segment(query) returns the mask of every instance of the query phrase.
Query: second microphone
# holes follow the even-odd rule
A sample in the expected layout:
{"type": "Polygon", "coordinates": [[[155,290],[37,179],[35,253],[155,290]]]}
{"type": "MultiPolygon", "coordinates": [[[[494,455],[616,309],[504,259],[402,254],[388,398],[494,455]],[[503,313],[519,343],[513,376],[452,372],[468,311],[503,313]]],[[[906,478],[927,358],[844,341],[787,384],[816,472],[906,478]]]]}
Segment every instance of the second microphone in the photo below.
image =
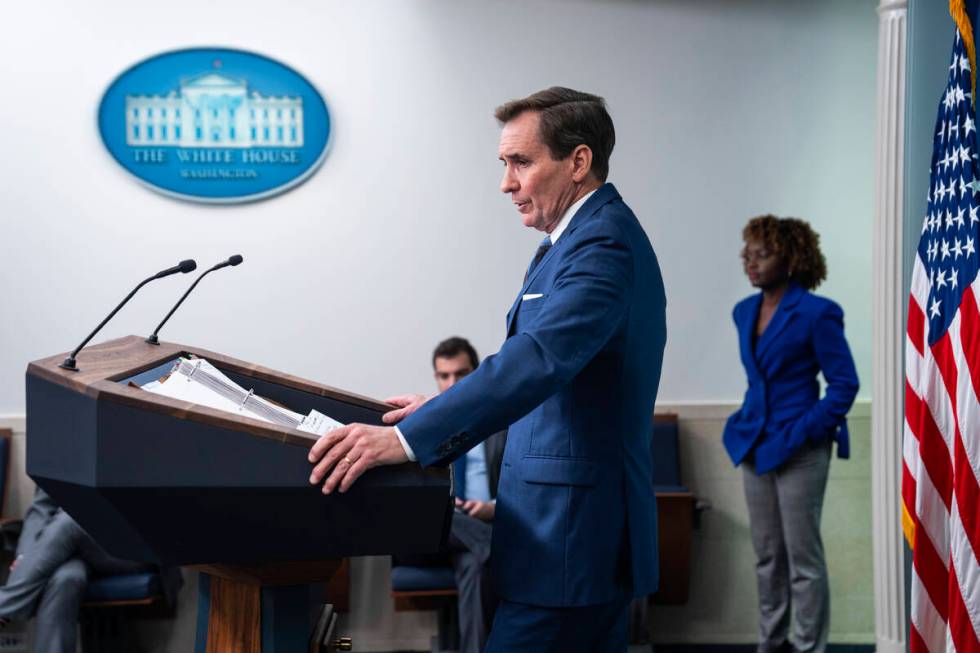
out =
{"type": "Polygon", "coordinates": [[[214,271],[225,267],[236,266],[242,263],[244,259],[241,255],[236,254],[223,261],[216,264],[198,276],[188,289],[166,315],[150,336],[146,337],[146,342],[156,345],[159,345],[158,333],[191,292],[198,284],[204,276],[214,271]]]}

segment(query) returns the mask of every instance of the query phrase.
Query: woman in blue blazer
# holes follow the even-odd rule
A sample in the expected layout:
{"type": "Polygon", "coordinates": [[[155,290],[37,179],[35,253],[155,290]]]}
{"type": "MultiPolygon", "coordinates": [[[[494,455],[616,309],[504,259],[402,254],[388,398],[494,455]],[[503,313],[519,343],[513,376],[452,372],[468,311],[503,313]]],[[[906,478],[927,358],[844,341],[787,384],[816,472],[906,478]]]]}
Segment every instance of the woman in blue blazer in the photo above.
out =
{"type": "Polygon", "coordinates": [[[748,386],[742,407],[727,420],[723,442],[733,462],[741,466],[755,556],[760,610],[758,653],[790,651],[824,652],[829,626],[829,589],[823,547],[819,527],[833,441],[840,458],[848,458],[849,446],[846,417],[859,387],[853,359],[844,336],[842,309],[834,302],[811,293],[826,276],[826,264],[819,247],[819,237],[805,221],[768,215],[751,219],[743,231],[745,245],[742,254],[745,272],[753,286],[762,291],[739,302],[733,310],[748,386]],[[817,375],[822,373],[827,384],[821,399],[817,375]],[[792,612],[792,646],[789,635],[792,612]]]}

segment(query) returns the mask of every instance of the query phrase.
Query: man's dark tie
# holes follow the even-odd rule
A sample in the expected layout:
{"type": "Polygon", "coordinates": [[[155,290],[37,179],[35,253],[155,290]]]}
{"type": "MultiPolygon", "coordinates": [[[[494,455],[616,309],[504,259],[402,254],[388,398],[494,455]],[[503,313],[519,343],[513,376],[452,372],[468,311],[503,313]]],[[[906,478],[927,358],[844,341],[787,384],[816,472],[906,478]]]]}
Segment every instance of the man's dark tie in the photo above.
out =
{"type": "Polygon", "coordinates": [[[552,246],[552,242],[550,236],[548,236],[542,241],[533,258],[525,275],[524,281],[526,282],[530,275],[548,251],[552,246]]]}

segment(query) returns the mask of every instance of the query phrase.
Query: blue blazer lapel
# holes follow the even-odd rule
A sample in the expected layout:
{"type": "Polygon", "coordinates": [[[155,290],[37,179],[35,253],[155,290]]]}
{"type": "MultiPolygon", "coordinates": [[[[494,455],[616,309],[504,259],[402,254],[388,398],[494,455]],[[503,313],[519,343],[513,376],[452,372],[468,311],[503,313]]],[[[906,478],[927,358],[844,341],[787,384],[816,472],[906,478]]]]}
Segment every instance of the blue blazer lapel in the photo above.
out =
{"type": "MultiPolygon", "coordinates": [[[[524,292],[527,287],[527,282],[522,287],[510,309],[507,314],[506,321],[506,333],[508,338],[510,336],[513,328],[516,315],[519,305],[521,304],[524,292]]],[[[541,265],[539,262],[538,269],[541,265]]]]}
{"type": "Polygon", "coordinates": [[[752,377],[759,376],[756,354],[753,350],[752,340],[761,301],[763,294],[759,293],[751,297],[738,324],[739,342],[742,360],[748,374],[752,377]]]}
{"type": "Polygon", "coordinates": [[[788,324],[797,304],[805,291],[793,281],[790,284],[781,300],[771,321],[756,343],[755,360],[760,361],[768,348],[778,337],[788,324]]]}
{"type": "Polygon", "coordinates": [[[567,242],[568,237],[578,225],[591,216],[600,208],[607,203],[621,197],[612,183],[606,183],[598,189],[593,194],[576,212],[562,236],[555,245],[550,248],[525,281],[507,316],[506,333],[510,335],[519,305],[527,289],[544,268],[557,249],[567,242]]]}
{"type": "Polygon", "coordinates": [[[528,276],[521,288],[520,294],[523,295],[532,282],[539,274],[541,270],[545,267],[547,263],[554,254],[557,248],[561,246],[565,241],[559,238],[559,242],[550,247],[538,263],[528,276]]]}
{"type": "Polygon", "coordinates": [[[563,244],[564,239],[559,239],[559,241],[548,250],[525,281],[520,290],[515,301],[507,315],[507,336],[511,335],[511,332],[518,308],[527,289],[532,282],[538,275],[553,255],[557,248],[563,244]]]}

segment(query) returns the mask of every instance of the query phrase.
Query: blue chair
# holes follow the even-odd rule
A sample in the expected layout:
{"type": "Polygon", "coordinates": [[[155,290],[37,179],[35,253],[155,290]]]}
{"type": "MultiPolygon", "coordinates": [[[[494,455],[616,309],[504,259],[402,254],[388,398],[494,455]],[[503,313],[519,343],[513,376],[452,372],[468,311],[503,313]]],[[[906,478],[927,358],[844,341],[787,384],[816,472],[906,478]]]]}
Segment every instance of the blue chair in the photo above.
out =
{"type": "Polygon", "coordinates": [[[414,556],[407,558],[392,557],[391,578],[391,595],[394,600],[396,611],[437,610],[437,634],[433,640],[432,652],[453,651],[459,649],[458,593],[456,588],[454,571],[446,555],[434,554],[430,556],[414,556]]]}
{"type": "Polygon", "coordinates": [[[654,416],[651,440],[651,453],[653,464],[653,480],[658,512],[658,539],[660,558],[660,579],[658,591],[651,597],[651,602],[661,604],[684,604],[688,599],[693,532],[700,511],[710,507],[704,502],[699,502],[690,490],[682,484],[680,476],[679,433],[677,414],[660,414],[654,416]]]}
{"type": "Polygon", "coordinates": [[[166,603],[159,573],[152,571],[145,572],[91,577],[87,585],[79,618],[81,630],[81,648],[84,653],[122,653],[129,648],[126,639],[125,624],[135,617],[150,618],[169,618],[173,616],[173,608],[166,603]]]}
{"type": "Polygon", "coordinates": [[[108,607],[142,605],[149,605],[163,599],[163,591],[159,573],[152,571],[124,574],[90,578],[83,601],[83,607],[108,607]]]}
{"type": "Polygon", "coordinates": [[[152,618],[168,618],[173,616],[173,608],[165,602],[160,574],[155,571],[91,577],[86,588],[79,620],[81,631],[81,648],[84,653],[124,653],[128,648],[125,631],[125,623],[135,617],[152,618]]]}

